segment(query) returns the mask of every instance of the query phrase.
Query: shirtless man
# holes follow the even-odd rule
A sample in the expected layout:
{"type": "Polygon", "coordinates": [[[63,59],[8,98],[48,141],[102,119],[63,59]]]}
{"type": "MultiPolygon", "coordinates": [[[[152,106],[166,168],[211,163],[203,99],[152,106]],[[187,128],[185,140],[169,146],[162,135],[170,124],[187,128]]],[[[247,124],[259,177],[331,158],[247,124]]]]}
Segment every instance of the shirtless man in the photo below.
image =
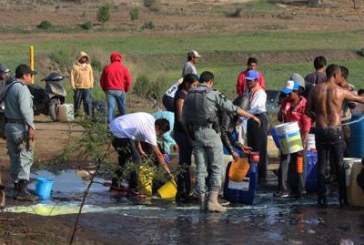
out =
{"type": "Polygon", "coordinates": [[[333,158],[336,160],[335,165],[339,173],[339,202],[341,206],[347,205],[346,187],[345,180],[345,171],[343,163],[344,145],[344,138],[341,126],[341,117],[342,105],[344,100],[353,101],[360,103],[364,103],[364,97],[354,95],[349,91],[338,86],[342,81],[344,79],[341,72],[340,66],[332,64],[327,67],[326,71],[327,79],[326,81],[315,86],[310,94],[306,107],[306,114],[310,116],[316,123],[315,137],[316,139],[316,146],[318,153],[318,183],[319,187],[318,194],[318,205],[322,207],[327,207],[325,179],[325,172],[328,159],[327,160],[328,153],[333,154],[333,158]]]}

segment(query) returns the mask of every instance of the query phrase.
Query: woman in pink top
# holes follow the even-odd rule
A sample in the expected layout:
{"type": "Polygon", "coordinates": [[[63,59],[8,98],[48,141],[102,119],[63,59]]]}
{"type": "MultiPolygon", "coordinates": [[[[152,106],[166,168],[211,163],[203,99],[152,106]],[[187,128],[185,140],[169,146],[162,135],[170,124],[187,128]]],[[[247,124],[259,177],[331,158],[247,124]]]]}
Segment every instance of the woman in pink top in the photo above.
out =
{"type": "MultiPolygon", "coordinates": [[[[278,113],[278,120],[281,122],[298,122],[304,150],[307,142],[307,137],[311,127],[311,119],[305,114],[306,100],[304,97],[300,96],[299,88],[300,86],[297,82],[290,80],[282,90],[281,92],[286,95],[286,98],[282,101],[280,109],[278,113]]],[[[304,185],[304,175],[296,172],[296,166],[297,156],[302,153],[282,154],[281,152],[279,174],[278,178],[279,186],[279,191],[273,196],[280,197],[288,197],[289,195],[299,197],[305,192],[304,185]]]]}

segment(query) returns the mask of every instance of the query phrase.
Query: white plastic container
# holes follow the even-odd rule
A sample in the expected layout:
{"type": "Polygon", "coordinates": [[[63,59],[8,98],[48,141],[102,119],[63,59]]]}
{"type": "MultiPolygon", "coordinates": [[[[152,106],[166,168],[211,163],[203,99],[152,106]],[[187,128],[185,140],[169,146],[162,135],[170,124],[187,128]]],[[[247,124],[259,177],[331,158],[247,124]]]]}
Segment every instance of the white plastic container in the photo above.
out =
{"type": "Polygon", "coordinates": [[[73,104],[62,104],[57,107],[58,111],[58,118],[60,122],[70,122],[74,120],[74,108],[73,104]]]}
{"type": "Polygon", "coordinates": [[[364,207],[364,190],[358,185],[357,181],[357,177],[363,167],[361,163],[361,159],[357,158],[344,158],[345,167],[349,167],[350,168],[346,168],[347,194],[350,205],[353,206],[364,207]]]}
{"type": "Polygon", "coordinates": [[[287,123],[279,125],[275,127],[276,134],[278,138],[280,147],[284,155],[285,154],[289,154],[297,152],[303,150],[302,141],[300,134],[299,127],[297,122],[289,122],[291,123],[287,123]]]}
{"type": "Polygon", "coordinates": [[[307,139],[306,151],[307,150],[311,150],[316,149],[315,139],[315,135],[313,134],[308,134],[307,139]]]}

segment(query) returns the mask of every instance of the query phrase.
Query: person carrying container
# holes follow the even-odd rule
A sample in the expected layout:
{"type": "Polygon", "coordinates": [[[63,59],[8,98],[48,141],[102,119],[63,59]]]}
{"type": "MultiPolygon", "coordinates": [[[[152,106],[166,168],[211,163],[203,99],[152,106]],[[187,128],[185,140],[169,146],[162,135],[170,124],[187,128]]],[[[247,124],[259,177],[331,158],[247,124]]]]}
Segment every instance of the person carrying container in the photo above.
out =
{"type": "Polygon", "coordinates": [[[306,114],[310,116],[316,122],[315,136],[316,146],[318,153],[318,199],[318,205],[321,207],[327,207],[326,185],[326,181],[325,177],[326,173],[328,157],[329,153],[333,154],[333,159],[335,159],[335,166],[338,170],[339,174],[339,202],[340,206],[344,206],[348,205],[346,189],[346,174],[343,160],[344,150],[344,137],[341,125],[341,116],[343,101],[346,100],[364,104],[364,97],[354,95],[349,91],[338,86],[342,81],[344,79],[341,72],[340,66],[332,64],[327,67],[326,71],[327,79],[322,83],[317,84],[310,93],[306,107],[306,114]]]}
{"type": "Polygon", "coordinates": [[[183,123],[188,130],[193,142],[193,147],[196,164],[196,193],[200,199],[200,211],[208,210],[212,212],[225,212],[226,208],[221,205],[218,201],[218,196],[222,181],[223,157],[223,147],[220,136],[220,129],[218,115],[218,111],[225,111],[249,118],[260,124],[260,120],[257,117],[246,112],[234,105],[220,92],[212,89],[215,83],[214,76],[212,72],[206,71],[201,74],[199,81],[200,85],[196,88],[190,90],[185,100],[182,115],[183,123]],[[209,198],[205,195],[209,191],[209,198]]]}
{"type": "MultiPolygon", "coordinates": [[[[291,122],[297,122],[298,124],[303,145],[303,149],[305,149],[309,132],[311,127],[311,120],[305,113],[307,100],[302,96],[300,96],[300,84],[292,80],[289,80],[281,91],[286,97],[282,102],[277,116],[279,121],[284,123],[291,122]]],[[[298,152],[289,154],[283,154],[281,151],[280,160],[280,164],[278,178],[278,184],[279,188],[278,192],[273,195],[276,197],[286,197],[290,196],[299,197],[305,192],[304,183],[304,176],[302,171],[303,157],[302,152],[298,152]],[[300,167],[295,166],[301,163],[300,167]]]]}

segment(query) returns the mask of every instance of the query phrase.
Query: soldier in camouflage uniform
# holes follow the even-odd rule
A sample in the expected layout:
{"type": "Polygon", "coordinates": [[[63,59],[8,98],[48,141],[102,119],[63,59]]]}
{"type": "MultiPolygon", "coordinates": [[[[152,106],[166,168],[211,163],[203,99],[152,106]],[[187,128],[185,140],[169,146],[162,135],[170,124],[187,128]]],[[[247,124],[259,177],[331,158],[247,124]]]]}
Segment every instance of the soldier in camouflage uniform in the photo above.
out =
{"type": "Polygon", "coordinates": [[[205,211],[207,206],[208,211],[225,212],[226,208],[221,205],[218,201],[218,193],[221,187],[221,180],[223,165],[223,147],[220,136],[218,114],[219,111],[225,111],[252,119],[260,123],[258,118],[244,111],[231,103],[223,94],[216,90],[211,89],[214,85],[214,76],[211,72],[205,71],[201,75],[199,80],[201,84],[195,89],[191,89],[185,101],[182,115],[185,126],[189,129],[193,142],[194,155],[196,163],[196,194],[198,194],[200,199],[200,207],[201,211],[205,211]],[[193,99],[193,95],[202,91],[206,91],[206,102],[205,109],[203,104],[197,100],[193,99]],[[208,113],[206,122],[204,122],[204,113],[208,113]],[[205,197],[208,190],[209,192],[209,198],[205,197]],[[206,188],[206,182],[208,182],[208,186],[206,188]]]}

